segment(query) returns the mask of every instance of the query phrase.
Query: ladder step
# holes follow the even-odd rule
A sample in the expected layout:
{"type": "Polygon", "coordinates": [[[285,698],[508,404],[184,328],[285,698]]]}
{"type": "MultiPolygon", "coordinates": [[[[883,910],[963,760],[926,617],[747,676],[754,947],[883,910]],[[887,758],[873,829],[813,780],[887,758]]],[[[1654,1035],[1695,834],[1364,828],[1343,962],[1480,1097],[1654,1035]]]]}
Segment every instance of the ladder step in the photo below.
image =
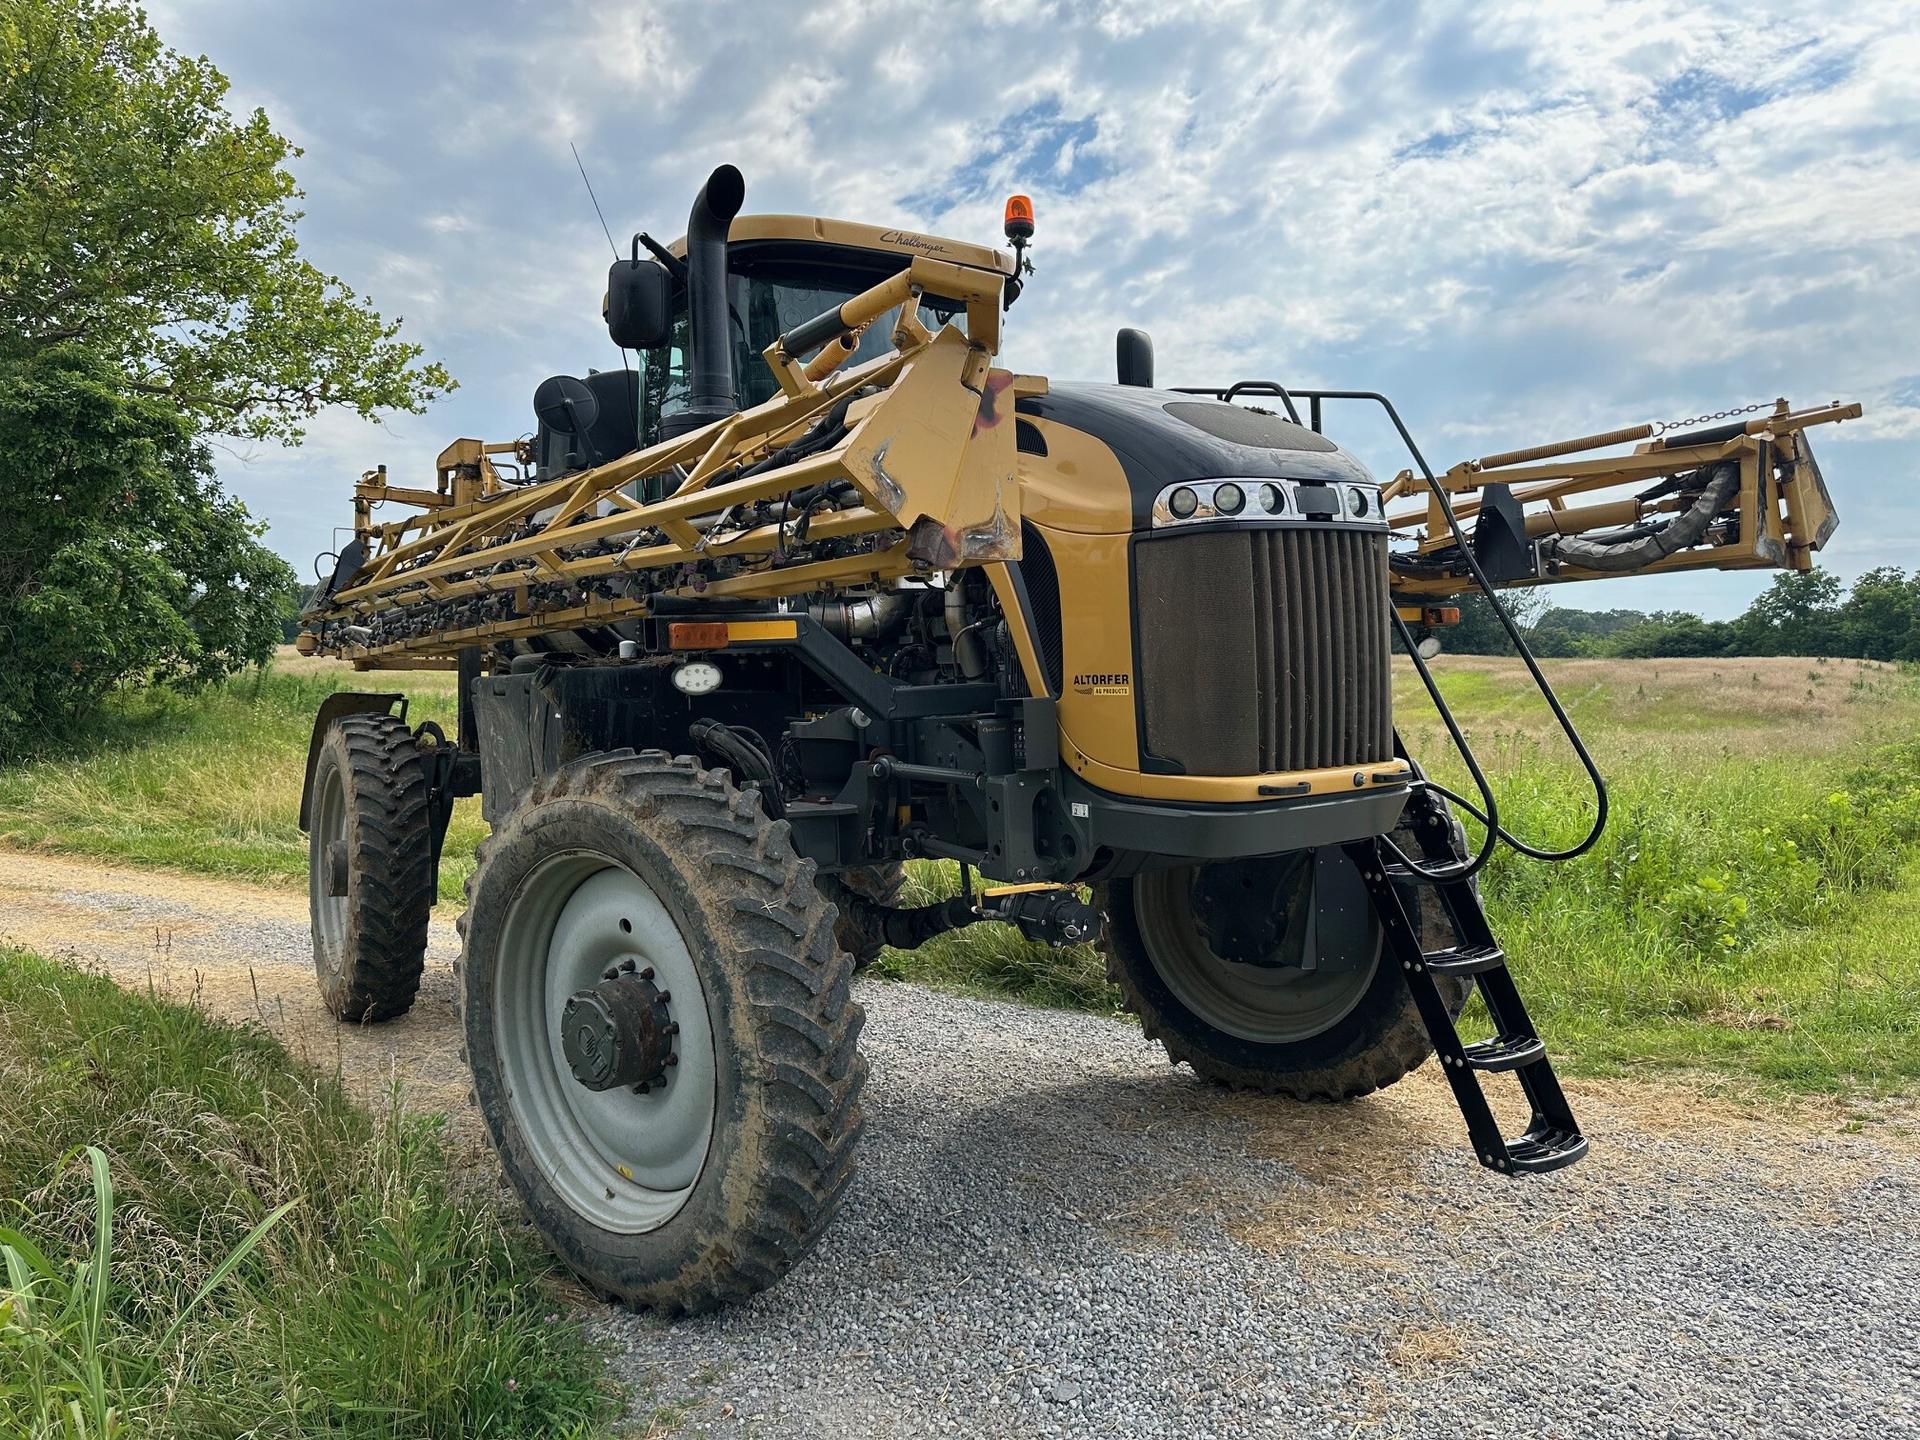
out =
{"type": "Polygon", "coordinates": [[[1492,1072],[1515,1070],[1543,1059],[1546,1053],[1543,1041],[1533,1036],[1503,1036],[1466,1045],[1463,1049],[1467,1064],[1475,1069],[1492,1072]]]}
{"type": "Polygon", "coordinates": [[[1455,976],[1475,974],[1493,969],[1505,963],[1505,953],[1496,945],[1481,945],[1450,948],[1429,953],[1424,958],[1428,971],[1434,975],[1455,976]]]}
{"type": "Polygon", "coordinates": [[[1577,1131],[1540,1124],[1519,1138],[1508,1142],[1508,1156],[1512,1170],[1534,1173],[1548,1172],[1575,1163],[1588,1153],[1588,1140],[1577,1131]]]}

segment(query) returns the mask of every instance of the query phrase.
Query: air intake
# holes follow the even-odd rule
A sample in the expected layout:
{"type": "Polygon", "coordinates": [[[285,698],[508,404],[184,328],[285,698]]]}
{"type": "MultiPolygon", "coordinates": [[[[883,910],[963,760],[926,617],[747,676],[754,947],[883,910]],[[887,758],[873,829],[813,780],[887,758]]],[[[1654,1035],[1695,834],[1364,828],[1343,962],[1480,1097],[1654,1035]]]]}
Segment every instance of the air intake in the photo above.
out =
{"type": "Polygon", "coordinates": [[[1134,548],[1140,693],[1143,697],[1143,760],[1169,762],[1189,774],[1240,775],[1376,764],[1393,756],[1386,536],[1379,532],[1329,525],[1175,533],[1140,541],[1134,548]]]}

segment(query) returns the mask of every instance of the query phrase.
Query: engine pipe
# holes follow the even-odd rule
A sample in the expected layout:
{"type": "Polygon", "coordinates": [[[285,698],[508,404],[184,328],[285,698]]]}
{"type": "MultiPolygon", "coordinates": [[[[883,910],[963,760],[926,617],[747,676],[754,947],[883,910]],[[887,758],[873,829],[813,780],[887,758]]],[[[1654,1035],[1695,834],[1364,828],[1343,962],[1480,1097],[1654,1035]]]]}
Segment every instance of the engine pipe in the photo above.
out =
{"type": "Polygon", "coordinates": [[[724,164],[713,171],[695,199],[687,224],[687,252],[690,355],[688,404],[682,410],[662,421],[663,438],[674,438],[736,413],[739,407],[732,361],[731,310],[728,292],[728,239],[730,227],[744,200],[744,180],[738,168],[724,164]]]}

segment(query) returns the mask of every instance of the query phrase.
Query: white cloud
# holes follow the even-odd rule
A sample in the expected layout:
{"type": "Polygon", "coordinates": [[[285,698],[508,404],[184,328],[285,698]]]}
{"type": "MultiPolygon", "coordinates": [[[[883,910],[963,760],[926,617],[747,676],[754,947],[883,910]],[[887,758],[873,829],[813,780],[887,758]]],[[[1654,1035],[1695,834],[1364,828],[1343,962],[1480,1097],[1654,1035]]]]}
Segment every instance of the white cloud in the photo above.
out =
{"type": "MultiPolygon", "coordinates": [[[[332,11],[291,20],[232,5],[175,5],[163,23],[185,49],[205,49],[274,114],[299,116],[313,242],[333,268],[415,321],[468,387],[418,432],[512,434],[523,427],[528,377],[612,356],[595,324],[605,248],[566,146],[578,143],[617,238],[642,225],[670,238],[706,169],[728,159],[746,171],[750,209],[810,210],[992,239],[1003,193],[1025,189],[1039,209],[1038,273],[1010,319],[1009,361],[1063,377],[1108,374],[1116,325],[1150,328],[1165,378],[1193,381],[1252,374],[1391,388],[1444,462],[1461,453],[1759,399],[1858,396],[1877,408],[1834,453],[1832,482],[1876,498],[1917,477],[1893,444],[1920,429],[1912,344],[1920,297],[1920,47],[1905,3],[1810,7],[1778,0],[1575,0],[1422,6],[1151,0],[1001,0],[968,4],[574,4],[476,4],[457,32],[432,15],[394,8],[376,46],[332,11]]],[[[345,508],[344,492],[312,485],[288,516],[289,533],[345,508]]],[[[1844,566],[1870,542],[1844,524],[1834,552],[1844,566]]],[[[1887,507],[1896,538],[1920,542],[1906,507],[1887,507]]]]}

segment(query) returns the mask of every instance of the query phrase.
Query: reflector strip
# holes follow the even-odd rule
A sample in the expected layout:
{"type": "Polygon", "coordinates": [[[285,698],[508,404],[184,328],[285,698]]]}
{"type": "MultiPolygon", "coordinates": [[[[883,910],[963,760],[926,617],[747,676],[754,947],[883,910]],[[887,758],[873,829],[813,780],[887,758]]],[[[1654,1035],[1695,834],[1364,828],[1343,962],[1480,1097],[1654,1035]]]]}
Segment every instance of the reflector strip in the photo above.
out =
{"type": "Polygon", "coordinates": [[[774,620],[769,621],[752,621],[726,622],[725,628],[729,639],[737,642],[787,640],[797,639],[797,620],[774,620]]]}

